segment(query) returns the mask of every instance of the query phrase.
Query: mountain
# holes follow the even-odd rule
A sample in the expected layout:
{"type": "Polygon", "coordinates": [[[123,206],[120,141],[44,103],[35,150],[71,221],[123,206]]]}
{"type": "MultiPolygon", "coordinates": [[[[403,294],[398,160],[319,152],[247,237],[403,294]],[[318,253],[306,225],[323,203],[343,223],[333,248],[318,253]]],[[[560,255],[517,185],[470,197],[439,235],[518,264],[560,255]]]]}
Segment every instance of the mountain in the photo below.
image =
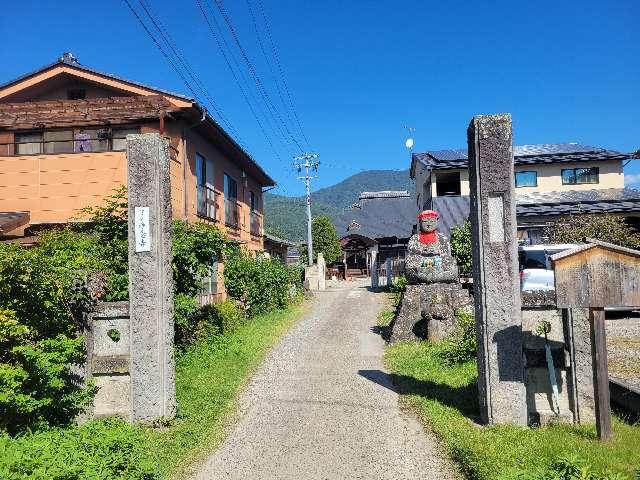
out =
{"type": "MultiPolygon", "coordinates": [[[[357,201],[361,192],[366,191],[395,190],[406,190],[414,194],[414,185],[409,176],[409,170],[398,171],[394,170],[370,170],[355,174],[332,186],[320,189],[312,193],[312,216],[327,215],[333,220],[342,214],[345,208],[350,206],[357,201]]],[[[264,196],[265,226],[266,231],[294,241],[306,239],[306,202],[304,196],[290,197],[267,193],[264,196]]]]}

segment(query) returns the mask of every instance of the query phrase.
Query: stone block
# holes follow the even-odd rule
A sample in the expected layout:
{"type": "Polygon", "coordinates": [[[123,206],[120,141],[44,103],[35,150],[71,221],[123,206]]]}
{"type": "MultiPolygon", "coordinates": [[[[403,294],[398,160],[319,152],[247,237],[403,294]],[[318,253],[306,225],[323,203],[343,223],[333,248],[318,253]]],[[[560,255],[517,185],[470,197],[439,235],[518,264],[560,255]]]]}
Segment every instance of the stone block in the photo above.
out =
{"type": "Polygon", "coordinates": [[[93,377],[98,389],[93,402],[93,413],[95,417],[115,416],[116,415],[128,419],[131,411],[131,380],[129,375],[97,375],[93,377]]]}
{"type": "Polygon", "coordinates": [[[457,312],[462,311],[470,312],[472,308],[472,302],[468,292],[456,283],[433,283],[429,284],[408,285],[402,299],[398,313],[391,326],[390,342],[421,340],[425,339],[435,342],[442,340],[453,332],[457,325],[457,312]]]}

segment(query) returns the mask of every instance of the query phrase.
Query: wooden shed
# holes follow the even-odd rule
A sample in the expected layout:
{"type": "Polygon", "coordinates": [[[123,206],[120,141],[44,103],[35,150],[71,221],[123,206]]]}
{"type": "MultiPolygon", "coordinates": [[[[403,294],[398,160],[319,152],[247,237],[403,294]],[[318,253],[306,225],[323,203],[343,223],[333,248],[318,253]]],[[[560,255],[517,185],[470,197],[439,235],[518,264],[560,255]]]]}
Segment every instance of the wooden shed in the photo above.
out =
{"type": "Polygon", "coordinates": [[[555,271],[555,286],[558,308],[589,307],[593,308],[616,307],[631,307],[640,306],[640,251],[627,248],[594,239],[585,239],[588,243],[579,247],[556,254],[551,257],[555,271]]]}

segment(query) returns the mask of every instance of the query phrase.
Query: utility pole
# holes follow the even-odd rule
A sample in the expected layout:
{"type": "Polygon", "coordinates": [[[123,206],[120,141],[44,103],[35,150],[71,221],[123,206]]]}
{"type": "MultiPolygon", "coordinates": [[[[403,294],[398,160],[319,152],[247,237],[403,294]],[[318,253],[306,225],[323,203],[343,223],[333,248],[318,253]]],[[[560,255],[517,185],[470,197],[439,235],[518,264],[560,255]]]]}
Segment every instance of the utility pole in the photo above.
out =
{"type": "Polygon", "coordinates": [[[311,191],[310,189],[311,179],[316,177],[310,175],[310,168],[317,172],[319,161],[315,160],[320,155],[313,153],[306,153],[302,155],[294,157],[294,166],[298,171],[299,174],[304,167],[305,171],[305,176],[298,177],[298,179],[304,180],[306,189],[306,197],[307,219],[308,223],[307,227],[308,247],[308,265],[313,266],[313,254],[312,231],[311,204],[311,191]]]}

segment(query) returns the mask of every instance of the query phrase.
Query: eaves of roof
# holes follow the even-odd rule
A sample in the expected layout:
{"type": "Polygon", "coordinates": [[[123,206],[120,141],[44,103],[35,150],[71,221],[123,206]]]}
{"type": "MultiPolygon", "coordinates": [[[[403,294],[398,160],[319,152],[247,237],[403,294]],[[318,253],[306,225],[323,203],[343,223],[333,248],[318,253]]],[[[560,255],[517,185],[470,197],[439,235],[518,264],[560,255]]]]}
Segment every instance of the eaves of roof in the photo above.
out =
{"type": "Polygon", "coordinates": [[[193,98],[184,95],[134,81],[117,76],[110,73],[103,72],[83,65],[77,62],[72,62],[59,59],[59,60],[31,72],[24,74],[5,83],[0,85],[0,89],[2,89],[41,73],[57,66],[64,66],[106,77],[125,83],[136,86],[152,90],[188,101],[194,101],[193,98]]]}

